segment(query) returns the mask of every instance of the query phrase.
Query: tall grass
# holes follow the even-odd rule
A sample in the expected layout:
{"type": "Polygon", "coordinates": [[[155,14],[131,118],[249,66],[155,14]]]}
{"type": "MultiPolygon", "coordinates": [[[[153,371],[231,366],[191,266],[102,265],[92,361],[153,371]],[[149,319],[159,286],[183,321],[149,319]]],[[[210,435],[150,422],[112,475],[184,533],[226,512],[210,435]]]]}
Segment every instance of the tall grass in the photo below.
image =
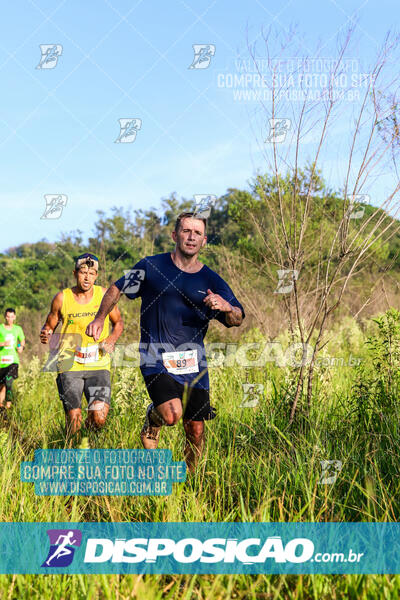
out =
{"type": "MultiPolygon", "coordinates": [[[[387,369],[380,370],[378,357],[385,354],[389,317],[385,317],[386,328],[376,323],[369,324],[369,341],[355,323],[350,321],[333,333],[331,342],[324,350],[325,355],[347,358],[350,354],[363,359],[359,367],[336,364],[330,367],[323,363],[318,367],[314,398],[310,411],[300,410],[294,425],[287,427],[290,402],[290,371],[270,363],[264,368],[247,369],[236,367],[210,369],[212,402],[217,409],[217,418],[207,424],[206,452],[195,475],[182,484],[174,484],[173,495],[164,497],[44,497],[35,495],[33,484],[20,482],[20,461],[32,460],[35,448],[64,448],[63,411],[57,394],[54,374],[41,372],[40,359],[33,359],[24,368],[15,386],[16,403],[9,418],[0,431],[1,470],[0,475],[0,521],[187,521],[319,521],[397,521],[400,511],[399,410],[390,386],[397,385],[396,375],[388,381],[387,369]],[[242,408],[242,382],[263,383],[267,392],[255,408],[242,408]],[[320,485],[321,469],[320,460],[342,460],[342,469],[333,485],[320,485]],[[375,403],[361,384],[367,368],[370,385],[382,391],[375,403]],[[390,393],[392,401],[384,403],[390,393]]],[[[400,578],[396,576],[270,576],[266,575],[164,576],[0,575],[0,598],[147,598],[219,598],[387,598],[400,596],[400,578]]],[[[149,398],[137,369],[120,368],[113,372],[112,406],[106,428],[96,435],[83,430],[74,444],[85,446],[87,437],[91,448],[140,448],[139,435],[149,398]]],[[[180,425],[163,429],[160,446],[172,449],[174,460],[183,460],[183,429],[180,425]]],[[[392,370],[395,375],[398,357],[392,341],[392,370]]],[[[253,331],[245,340],[260,335],[253,331]]],[[[393,314],[392,320],[400,322],[399,315],[393,314]]]]}

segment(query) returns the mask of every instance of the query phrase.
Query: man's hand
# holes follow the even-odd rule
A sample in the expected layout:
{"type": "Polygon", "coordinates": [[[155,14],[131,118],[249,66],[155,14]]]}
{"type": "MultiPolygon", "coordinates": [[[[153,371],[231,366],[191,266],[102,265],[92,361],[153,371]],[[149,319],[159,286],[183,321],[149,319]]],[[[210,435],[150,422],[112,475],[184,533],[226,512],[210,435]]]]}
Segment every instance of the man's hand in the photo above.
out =
{"type": "Polygon", "coordinates": [[[42,344],[47,344],[53,332],[51,329],[44,327],[40,332],[40,340],[42,344]]]}
{"type": "Polygon", "coordinates": [[[104,352],[108,354],[114,352],[115,348],[115,345],[116,341],[112,335],[108,337],[99,344],[99,348],[104,352]]]}
{"type": "Polygon", "coordinates": [[[24,349],[25,348],[21,345],[20,345],[18,346],[17,347],[17,351],[19,354],[23,354],[22,353],[24,349]]]}
{"type": "Polygon", "coordinates": [[[215,294],[209,289],[207,289],[207,295],[203,301],[207,306],[213,310],[217,310],[221,312],[225,313],[225,321],[228,326],[240,326],[242,322],[243,318],[242,312],[240,308],[231,306],[230,303],[223,299],[219,294],[215,294]]]}
{"type": "Polygon", "coordinates": [[[86,335],[93,338],[96,342],[100,338],[104,325],[104,319],[102,319],[98,317],[97,317],[87,326],[86,331],[86,335]]]}
{"type": "Polygon", "coordinates": [[[207,289],[207,295],[203,301],[209,308],[213,310],[217,310],[223,312],[232,312],[232,306],[218,294],[214,294],[210,289],[207,289]]]}

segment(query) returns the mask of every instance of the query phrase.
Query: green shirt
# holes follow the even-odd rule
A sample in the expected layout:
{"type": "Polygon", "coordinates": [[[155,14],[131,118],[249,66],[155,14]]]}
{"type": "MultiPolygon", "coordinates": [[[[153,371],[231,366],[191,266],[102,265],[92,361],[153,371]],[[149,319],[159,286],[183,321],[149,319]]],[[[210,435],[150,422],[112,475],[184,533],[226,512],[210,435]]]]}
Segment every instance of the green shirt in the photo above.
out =
{"type": "Polygon", "coordinates": [[[6,329],[5,324],[0,324],[0,345],[8,341],[10,345],[3,347],[0,346],[0,368],[3,368],[15,363],[19,365],[19,354],[17,351],[17,344],[25,339],[25,337],[22,328],[18,325],[12,325],[11,329],[6,329]]]}

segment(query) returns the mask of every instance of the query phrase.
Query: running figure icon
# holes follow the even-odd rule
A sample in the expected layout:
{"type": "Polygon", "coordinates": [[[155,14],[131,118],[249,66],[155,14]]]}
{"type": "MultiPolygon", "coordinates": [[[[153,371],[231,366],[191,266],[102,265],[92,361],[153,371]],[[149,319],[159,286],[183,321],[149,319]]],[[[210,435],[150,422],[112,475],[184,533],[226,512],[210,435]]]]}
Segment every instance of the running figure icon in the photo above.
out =
{"type": "Polygon", "coordinates": [[[50,562],[56,557],[60,558],[69,554],[73,554],[73,550],[72,550],[66,546],[76,544],[78,540],[73,539],[74,533],[71,529],[67,534],[61,534],[58,538],[56,542],[55,542],[58,546],[54,553],[48,559],[45,564],[50,567],[50,562]],[[61,538],[64,541],[60,542],[61,538]]]}

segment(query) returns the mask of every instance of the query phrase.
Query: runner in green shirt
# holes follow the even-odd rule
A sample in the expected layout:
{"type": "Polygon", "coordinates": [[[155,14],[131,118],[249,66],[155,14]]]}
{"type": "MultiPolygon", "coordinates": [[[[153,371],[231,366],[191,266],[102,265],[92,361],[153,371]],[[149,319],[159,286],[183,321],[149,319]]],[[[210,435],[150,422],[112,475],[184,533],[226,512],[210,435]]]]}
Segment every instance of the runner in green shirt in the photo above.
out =
{"type": "Polygon", "coordinates": [[[0,409],[11,408],[12,390],[12,381],[18,377],[19,356],[22,352],[25,346],[25,337],[22,328],[14,323],[16,319],[16,314],[14,308],[7,308],[4,314],[5,318],[5,323],[0,325],[0,409]]]}

